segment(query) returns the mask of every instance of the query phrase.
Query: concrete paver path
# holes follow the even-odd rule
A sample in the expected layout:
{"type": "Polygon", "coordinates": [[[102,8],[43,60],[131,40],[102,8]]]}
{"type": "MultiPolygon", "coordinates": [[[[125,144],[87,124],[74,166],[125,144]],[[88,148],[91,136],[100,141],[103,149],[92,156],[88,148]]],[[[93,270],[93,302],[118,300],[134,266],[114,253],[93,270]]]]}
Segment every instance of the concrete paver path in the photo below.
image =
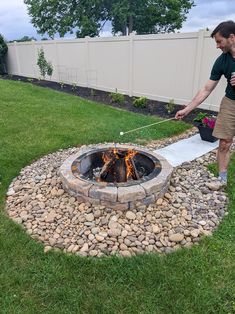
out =
{"type": "Polygon", "coordinates": [[[213,143],[201,140],[200,136],[201,135],[197,134],[189,138],[185,139],[184,139],[163,148],[155,150],[155,152],[167,159],[167,160],[173,167],[178,166],[185,162],[191,161],[213,150],[218,147],[219,141],[213,142],[213,143]]]}

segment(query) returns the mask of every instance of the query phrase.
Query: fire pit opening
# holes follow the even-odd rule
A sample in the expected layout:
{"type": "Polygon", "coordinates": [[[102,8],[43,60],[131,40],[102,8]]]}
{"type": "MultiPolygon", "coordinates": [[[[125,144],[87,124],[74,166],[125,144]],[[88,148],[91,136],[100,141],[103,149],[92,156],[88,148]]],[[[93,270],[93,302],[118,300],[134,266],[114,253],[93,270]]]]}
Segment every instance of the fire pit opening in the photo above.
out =
{"type": "Polygon", "coordinates": [[[60,168],[60,175],[64,189],[74,196],[81,202],[88,202],[92,204],[99,205],[119,210],[127,210],[135,207],[138,202],[145,204],[150,204],[155,202],[158,198],[163,196],[168,187],[173,168],[164,158],[156,153],[145,148],[132,145],[122,144],[104,144],[100,145],[82,146],[77,153],[66,159],[60,168]]]}
{"type": "Polygon", "coordinates": [[[72,165],[72,171],[75,176],[82,176],[83,178],[97,182],[104,182],[115,183],[128,182],[132,181],[139,180],[148,176],[154,171],[155,177],[161,170],[161,164],[159,160],[148,154],[132,149],[124,149],[109,148],[105,149],[99,149],[94,152],[92,151],[81,156],[74,161],[72,165]]]}

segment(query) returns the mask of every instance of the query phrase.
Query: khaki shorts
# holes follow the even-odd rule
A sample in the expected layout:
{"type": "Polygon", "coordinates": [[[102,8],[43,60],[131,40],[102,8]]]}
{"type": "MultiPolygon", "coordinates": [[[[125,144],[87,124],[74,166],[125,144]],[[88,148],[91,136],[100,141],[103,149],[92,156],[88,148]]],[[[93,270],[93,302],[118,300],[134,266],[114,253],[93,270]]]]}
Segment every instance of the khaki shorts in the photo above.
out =
{"type": "Polygon", "coordinates": [[[214,136],[219,139],[225,139],[232,140],[235,135],[235,100],[230,99],[225,96],[221,101],[220,110],[217,117],[215,127],[213,131],[213,136],[214,136]]]}

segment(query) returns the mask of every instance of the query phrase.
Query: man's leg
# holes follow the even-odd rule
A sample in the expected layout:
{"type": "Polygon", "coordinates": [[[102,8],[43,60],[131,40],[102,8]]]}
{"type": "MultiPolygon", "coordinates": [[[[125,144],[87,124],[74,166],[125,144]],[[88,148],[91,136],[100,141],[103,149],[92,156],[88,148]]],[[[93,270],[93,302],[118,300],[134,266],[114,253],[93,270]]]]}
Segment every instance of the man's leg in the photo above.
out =
{"type": "Polygon", "coordinates": [[[220,138],[219,145],[217,156],[218,165],[219,171],[219,175],[222,180],[226,182],[227,180],[227,170],[229,161],[230,153],[230,148],[233,140],[221,139],[220,138]]]}

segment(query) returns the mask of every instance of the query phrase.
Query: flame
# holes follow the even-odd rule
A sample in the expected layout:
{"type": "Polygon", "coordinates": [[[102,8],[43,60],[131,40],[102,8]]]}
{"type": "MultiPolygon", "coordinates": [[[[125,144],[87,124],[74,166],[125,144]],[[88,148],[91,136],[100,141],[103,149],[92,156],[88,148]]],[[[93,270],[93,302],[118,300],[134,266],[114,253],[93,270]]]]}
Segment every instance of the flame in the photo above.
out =
{"type": "Polygon", "coordinates": [[[137,152],[133,150],[128,150],[128,152],[126,156],[125,157],[125,162],[127,171],[126,172],[126,177],[127,179],[131,177],[134,173],[133,165],[132,164],[131,159],[135,156],[137,152]]]}
{"type": "MultiPolygon", "coordinates": [[[[137,153],[138,152],[132,149],[129,149],[124,157],[123,157],[125,162],[126,168],[126,179],[127,179],[131,178],[134,174],[134,170],[132,162],[132,159],[137,153]]],[[[105,164],[109,162],[113,159],[117,159],[115,160],[122,158],[121,155],[121,149],[120,151],[116,148],[112,149],[107,152],[104,152],[102,155],[102,159],[104,163],[105,164]]]]}

